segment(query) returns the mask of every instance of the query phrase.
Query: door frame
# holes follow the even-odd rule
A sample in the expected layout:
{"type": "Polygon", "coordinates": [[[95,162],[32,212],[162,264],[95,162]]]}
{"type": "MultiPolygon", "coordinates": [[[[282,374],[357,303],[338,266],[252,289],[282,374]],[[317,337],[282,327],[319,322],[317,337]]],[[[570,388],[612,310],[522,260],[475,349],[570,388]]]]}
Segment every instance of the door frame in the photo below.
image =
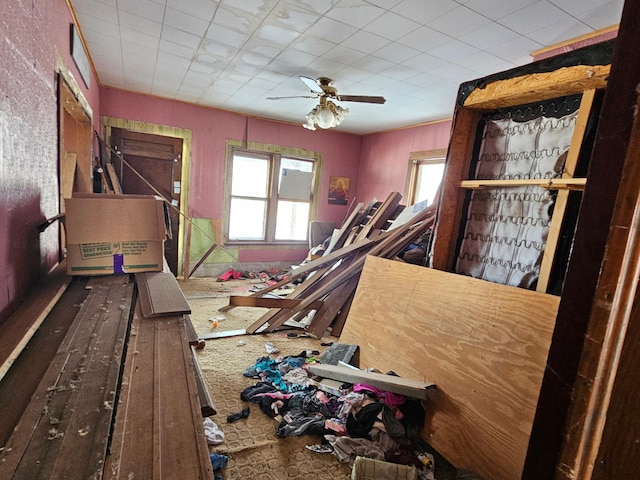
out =
{"type": "Polygon", "coordinates": [[[170,137],[174,137],[182,139],[182,164],[180,186],[180,201],[179,206],[180,216],[178,234],[178,264],[177,271],[182,278],[186,278],[183,259],[184,253],[184,246],[185,218],[187,218],[188,212],[188,198],[190,171],[190,160],[192,141],[192,130],[186,129],[119,118],[106,116],[101,116],[101,121],[103,133],[103,137],[108,144],[111,145],[111,128],[119,128],[136,132],[170,137]]]}

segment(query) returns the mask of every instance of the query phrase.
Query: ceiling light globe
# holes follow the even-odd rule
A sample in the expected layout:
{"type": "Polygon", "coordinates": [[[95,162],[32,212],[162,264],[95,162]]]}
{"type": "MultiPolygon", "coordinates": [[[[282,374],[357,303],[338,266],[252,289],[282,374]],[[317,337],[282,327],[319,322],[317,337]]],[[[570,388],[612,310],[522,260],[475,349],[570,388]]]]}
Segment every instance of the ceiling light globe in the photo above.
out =
{"type": "Polygon", "coordinates": [[[335,120],[334,115],[329,108],[322,108],[319,114],[316,121],[319,127],[325,129],[330,128],[335,125],[335,120]]]}

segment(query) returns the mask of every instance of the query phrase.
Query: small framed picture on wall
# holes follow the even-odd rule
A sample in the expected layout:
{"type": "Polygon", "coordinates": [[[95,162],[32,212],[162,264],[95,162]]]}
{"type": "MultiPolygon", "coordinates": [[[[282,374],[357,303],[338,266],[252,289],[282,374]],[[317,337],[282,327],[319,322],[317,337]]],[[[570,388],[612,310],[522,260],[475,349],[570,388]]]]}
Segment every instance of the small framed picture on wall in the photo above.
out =
{"type": "Polygon", "coordinates": [[[347,205],[348,200],[349,188],[349,177],[334,176],[330,176],[330,181],[328,201],[329,204],[343,205],[347,205]]]}

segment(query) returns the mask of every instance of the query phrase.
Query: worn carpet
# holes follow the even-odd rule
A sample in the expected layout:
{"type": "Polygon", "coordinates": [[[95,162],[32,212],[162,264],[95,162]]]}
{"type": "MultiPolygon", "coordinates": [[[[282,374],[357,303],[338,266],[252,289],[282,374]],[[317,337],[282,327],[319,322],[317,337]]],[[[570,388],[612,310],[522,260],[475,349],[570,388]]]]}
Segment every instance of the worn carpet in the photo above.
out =
{"type": "MultiPolygon", "coordinates": [[[[266,415],[257,407],[240,399],[240,393],[245,387],[255,384],[257,380],[243,376],[244,369],[254,365],[256,359],[267,354],[265,343],[270,342],[284,355],[295,355],[304,350],[325,351],[322,342],[338,341],[333,337],[327,337],[320,340],[309,338],[289,338],[286,332],[270,334],[247,335],[208,340],[205,347],[197,351],[198,359],[218,414],[210,418],[222,429],[225,437],[223,443],[209,448],[211,452],[228,456],[229,460],[225,469],[215,472],[226,480],[250,479],[255,480],[309,480],[350,479],[351,467],[340,463],[330,454],[316,453],[306,449],[304,445],[320,443],[321,438],[312,436],[293,437],[281,439],[276,436],[278,423],[266,415]],[[251,408],[249,416],[227,424],[227,415],[239,412],[247,406],[251,408]]],[[[230,280],[226,282],[217,282],[215,278],[195,278],[179,282],[192,310],[191,319],[196,331],[200,334],[216,331],[226,331],[244,329],[260,317],[267,309],[251,307],[238,307],[220,314],[219,308],[228,304],[228,295],[246,295],[254,284],[260,284],[259,280],[230,280]]]]}

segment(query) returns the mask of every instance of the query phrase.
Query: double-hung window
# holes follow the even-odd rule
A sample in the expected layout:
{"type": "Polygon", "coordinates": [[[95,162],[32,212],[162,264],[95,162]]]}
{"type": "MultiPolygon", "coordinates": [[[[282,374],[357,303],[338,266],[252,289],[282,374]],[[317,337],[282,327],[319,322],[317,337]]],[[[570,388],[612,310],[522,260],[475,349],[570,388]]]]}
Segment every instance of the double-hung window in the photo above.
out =
{"type": "Polygon", "coordinates": [[[227,176],[226,241],[231,243],[235,242],[252,243],[285,243],[306,242],[309,222],[314,211],[314,185],[320,160],[312,153],[307,156],[298,150],[270,146],[270,151],[230,146],[227,167],[227,176]]]}

